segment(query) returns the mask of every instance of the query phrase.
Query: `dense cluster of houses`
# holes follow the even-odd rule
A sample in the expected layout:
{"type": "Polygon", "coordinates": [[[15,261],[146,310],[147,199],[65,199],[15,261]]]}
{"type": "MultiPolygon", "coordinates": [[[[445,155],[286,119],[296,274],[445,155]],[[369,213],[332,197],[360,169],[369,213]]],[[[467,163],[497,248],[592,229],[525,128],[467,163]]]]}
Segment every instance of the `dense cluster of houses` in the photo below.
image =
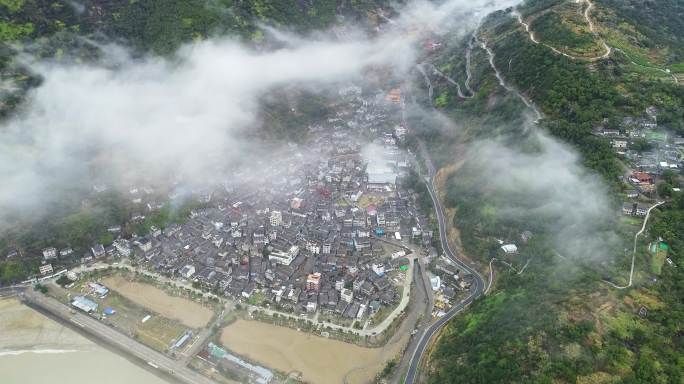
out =
{"type": "Polygon", "coordinates": [[[623,202],[622,213],[626,215],[639,216],[645,216],[648,206],[638,201],[640,196],[647,198],[655,198],[656,190],[656,183],[663,174],[669,172],[679,173],[684,166],[684,136],[674,134],[668,130],[666,126],[658,123],[658,110],[654,107],[649,107],[645,112],[644,116],[639,118],[625,117],[620,125],[620,129],[597,128],[597,133],[609,139],[614,150],[621,155],[633,170],[623,179],[632,187],[624,192],[629,201],[623,202]]]}
{"type": "MultiPolygon", "coordinates": [[[[276,154],[278,161],[263,161],[232,171],[218,187],[195,195],[206,207],[193,210],[185,223],[152,229],[148,234],[126,238],[119,236],[108,246],[94,245],[84,260],[123,256],[164,275],[186,280],[221,294],[236,298],[264,297],[281,310],[303,313],[324,310],[349,318],[362,318],[383,306],[397,303],[399,294],[390,273],[406,268],[410,260],[397,250],[396,239],[406,238],[418,244],[430,244],[432,236],[426,217],[416,210],[414,193],[402,187],[399,181],[409,168],[409,154],[399,148],[407,132],[392,116],[399,116],[395,90],[390,101],[381,93],[363,97],[360,87],[350,86],[339,90],[345,106],[324,124],[310,127],[311,139],[303,145],[290,144],[276,154]],[[369,135],[373,144],[373,156],[366,156],[369,135]]],[[[45,249],[46,260],[54,256],[57,249],[45,249]]],[[[149,212],[159,209],[156,202],[147,202],[149,212]]],[[[111,227],[111,234],[121,233],[121,226],[111,227]]],[[[136,196],[141,195],[138,187],[131,187],[136,196]]]]}
{"type": "Polygon", "coordinates": [[[473,282],[474,277],[467,272],[462,270],[450,260],[445,257],[441,257],[436,260],[435,268],[432,270],[433,274],[430,279],[431,287],[434,291],[435,303],[435,309],[437,312],[437,316],[441,316],[454,304],[458,301],[457,297],[458,291],[465,291],[469,290],[473,282]]]}

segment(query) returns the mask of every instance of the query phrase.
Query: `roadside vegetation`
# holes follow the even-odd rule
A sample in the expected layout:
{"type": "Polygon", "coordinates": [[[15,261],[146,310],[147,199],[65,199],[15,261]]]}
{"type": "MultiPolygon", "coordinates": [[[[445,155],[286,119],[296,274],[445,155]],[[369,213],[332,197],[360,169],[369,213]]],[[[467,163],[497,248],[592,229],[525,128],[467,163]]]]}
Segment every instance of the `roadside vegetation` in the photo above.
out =
{"type": "MultiPolygon", "coordinates": [[[[449,177],[445,204],[455,212],[453,220],[460,233],[460,243],[468,256],[485,264],[494,257],[511,264],[511,269],[500,261],[494,262],[495,289],[447,326],[431,354],[431,383],[463,382],[478,383],[676,383],[684,380],[684,367],[681,363],[682,285],[684,196],[671,190],[681,182],[678,173],[663,178],[659,196],[673,198],[653,212],[645,236],[638,240],[634,287],[618,291],[603,282],[604,278],[627,284],[632,237],[640,228],[643,220],[621,220],[613,225],[623,244],[601,252],[613,255],[610,260],[572,259],[555,250],[551,218],[539,214],[524,196],[498,191],[490,180],[482,180],[478,163],[468,161],[449,177]],[[513,257],[503,254],[499,239],[517,239],[525,229],[535,234],[513,257]],[[506,214],[513,207],[521,208],[516,215],[506,214]],[[524,273],[517,273],[531,259],[524,273]]],[[[582,164],[600,176],[615,196],[616,213],[619,194],[626,187],[618,178],[623,172],[622,159],[614,153],[606,139],[595,136],[594,127],[620,128],[622,116],[641,116],[650,105],[662,112],[663,124],[675,134],[684,134],[684,89],[658,69],[668,61],[646,55],[665,50],[671,54],[668,60],[676,61],[681,45],[671,36],[663,36],[666,27],[676,32],[680,20],[658,27],[640,24],[642,7],[614,7],[611,1],[596,1],[601,5],[609,3],[630,29],[639,33],[652,44],[643,48],[643,62],[654,70],[638,69],[619,51],[612,54],[615,59],[590,64],[558,55],[541,45],[533,44],[514,18],[499,13],[484,23],[481,33],[495,53],[495,64],[508,83],[533,100],[545,116],[538,124],[544,131],[572,145],[581,155],[582,164]]],[[[479,136],[505,137],[503,142],[528,152],[535,149],[525,143],[525,135],[509,125],[506,130],[466,130],[467,135],[451,140],[451,145],[461,140],[465,149],[479,136]]],[[[533,16],[561,3],[560,1],[527,1],[520,11],[525,16],[533,16]]],[[[475,99],[439,106],[447,115],[468,114],[475,99]]],[[[667,22],[664,12],[673,12],[679,6],[668,1],[649,18],[667,22]]],[[[475,75],[474,83],[494,82],[492,72],[475,75]]],[[[436,134],[435,144],[448,140],[450,136],[436,134]]],[[[562,26],[555,22],[547,25],[551,33],[562,26]]],[[[605,9],[600,9],[601,18],[611,16],[605,9]]],[[[498,108],[491,108],[488,115],[499,115],[498,108]]],[[[493,90],[486,99],[497,97],[493,90]]],[[[489,177],[506,178],[506,173],[489,177]]],[[[511,112],[501,108],[501,116],[511,112]]]]}
{"type": "Polygon", "coordinates": [[[604,49],[599,40],[591,31],[582,13],[587,4],[583,3],[572,3],[564,2],[533,19],[530,24],[530,29],[541,42],[560,50],[560,51],[574,56],[583,57],[595,57],[603,53],[604,49]]]}

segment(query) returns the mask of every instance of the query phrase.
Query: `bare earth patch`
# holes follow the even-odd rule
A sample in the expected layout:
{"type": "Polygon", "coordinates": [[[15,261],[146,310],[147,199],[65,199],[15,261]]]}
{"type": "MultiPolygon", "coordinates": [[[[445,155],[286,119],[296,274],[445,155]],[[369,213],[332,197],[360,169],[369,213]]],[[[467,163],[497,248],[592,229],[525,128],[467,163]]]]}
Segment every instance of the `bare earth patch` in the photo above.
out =
{"type": "Polygon", "coordinates": [[[342,383],[346,381],[350,383],[370,383],[384,365],[397,354],[402,343],[397,343],[385,348],[366,348],[355,345],[321,337],[287,328],[254,321],[239,320],[223,329],[220,340],[225,347],[252,360],[277,370],[288,373],[293,371],[301,372],[303,381],[313,383],[342,383]]]}
{"type": "Polygon", "coordinates": [[[37,312],[23,305],[17,299],[1,299],[0,304],[0,346],[0,350],[14,350],[44,348],[51,348],[82,349],[90,344],[88,340],[37,312]]]}
{"type": "Polygon", "coordinates": [[[165,317],[178,320],[185,325],[192,328],[201,328],[207,325],[213,316],[213,311],[193,301],[179,297],[170,296],[162,290],[154,286],[148,284],[133,282],[119,276],[113,276],[103,279],[103,284],[130,300],[140,305],[165,317]]]}

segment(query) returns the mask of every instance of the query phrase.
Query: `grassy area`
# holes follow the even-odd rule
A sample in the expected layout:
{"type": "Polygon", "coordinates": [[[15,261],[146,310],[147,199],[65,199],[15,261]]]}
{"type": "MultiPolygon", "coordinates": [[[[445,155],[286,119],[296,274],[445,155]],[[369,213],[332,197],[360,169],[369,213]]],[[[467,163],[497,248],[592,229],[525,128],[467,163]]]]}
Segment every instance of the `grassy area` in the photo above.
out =
{"type": "Polygon", "coordinates": [[[137,328],[135,332],[134,337],[145,344],[159,351],[165,351],[184,334],[187,328],[181,324],[179,322],[158,316],[153,316],[152,318],[137,328]]]}
{"type": "Polygon", "coordinates": [[[652,256],[650,265],[651,273],[658,275],[661,275],[663,266],[667,257],[669,248],[666,243],[661,243],[653,242],[649,247],[649,252],[652,256]]]}
{"type": "Polygon", "coordinates": [[[632,61],[639,65],[646,66],[652,66],[652,60],[658,58],[654,54],[642,48],[636,47],[629,43],[624,35],[617,31],[606,31],[606,41],[608,45],[621,52],[632,61]]]}
{"type": "Polygon", "coordinates": [[[256,305],[258,306],[263,304],[267,299],[266,295],[262,292],[256,292],[251,295],[247,301],[249,305],[256,305]]]}
{"type": "Polygon", "coordinates": [[[636,227],[640,227],[642,225],[643,219],[637,217],[631,216],[623,216],[621,219],[622,222],[630,226],[636,227]]]}
{"type": "Polygon", "coordinates": [[[579,56],[594,56],[602,52],[603,48],[591,31],[586,21],[581,14],[577,12],[577,5],[572,3],[565,3],[560,6],[554,7],[552,11],[543,14],[539,16],[532,21],[531,27],[537,37],[543,42],[569,54],[579,56]]]}
{"type": "Polygon", "coordinates": [[[358,207],[365,209],[369,206],[372,205],[381,205],[384,201],[384,197],[380,196],[366,194],[361,196],[357,202],[358,207]]]}
{"type": "Polygon", "coordinates": [[[11,23],[13,22],[0,21],[0,41],[16,41],[29,36],[33,33],[34,29],[34,25],[30,22],[21,24],[11,23]]]}
{"type": "Polygon", "coordinates": [[[113,315],[108,317],[105,321],[120,330],[154,349],[165,353],[169,348],[187,329],[184,325],[177,321],[173,320],[154,314],[120,295],[115,292],[111,292],[106,298],[98,300],[101,310],[107,307],[111,307],[117,312],[113,315]],[[143,323],[142,320],[146,315],[152,315],[150,319],[143,323]]]}
{"type": "MultiPolygon", "coordinates": [[[[397,301],[397,305],[390,306],[382,305],[378,311],[374,314],[372,318],[372,322],[373,326],[379,324],[387,318],[398,305],[399,304],[397,301]]],[[[403,295],[403,291],[404,287],[401,286],[396,287],[400,297],[403,295]]]]}
{"type": "Polygon", "coordinates": [[[104,298],[88,295],[85,286],[87,280],[82,280],[68,290],[53,289],[51,293],[64,302],[68,302],[67,293],[72,297],[79,295],[85,295],[99,305],[98,311],[101,315],[108,306],[115,310],[115,314],[102,317],[102,321],[148,346],[158,351],[166,353],[170,347],[188,328],[178,321],[161,316],[140,306],[116,292],[112,291],[104,298]],[[141,320],[148,315],[152,315],[145,323],[141,320]]]}
{"type": "Polygon", "coordinates": [[[351,319],[340,316],[339,315],[325,312],[321,312],[319,315],[319,321],[324,322],[328,322],[333,324],[347,327],[351,326],[354,321],[351,319]]]}
{"type": "Polygon", "coordinates": [[[657,132],[653,131],[651,132],[647,132],[646,134],[646,138],[651,141],[659,141],[663,142],[667,140],[667,134],[663,132],[657,132]]]}
{"type": "MultiPolygon", "coordinates": [[[[647,49],[630,43],[630,34],[638,33],[631,30],[631,26],[625,26],[624,23],[616,30],[603,29],[602,33],[606,36],[606,43],[613,48],[615,54],[622,55],[630,62],[622,67],[630,72],[645,75],[654,78],[664,78],[669,79],[670,75],[666,73],[660,65],[665,61],[667,51],[655,48],[647,49]]],[[[674,72],[678,72],[675,68],[679,69],[678,65],[674,65],[669,68],[674,72]]]]}

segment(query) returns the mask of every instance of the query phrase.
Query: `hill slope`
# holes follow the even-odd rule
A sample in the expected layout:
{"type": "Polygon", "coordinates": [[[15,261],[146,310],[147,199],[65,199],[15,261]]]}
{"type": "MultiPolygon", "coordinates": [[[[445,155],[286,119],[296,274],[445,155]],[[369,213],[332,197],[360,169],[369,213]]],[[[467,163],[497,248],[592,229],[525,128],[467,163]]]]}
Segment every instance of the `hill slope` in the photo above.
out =
{"type": "MultiPolygon", "coordinates": [[[[603,279],[626,285],[631,254],[629,240],[641,225],[641,220],[623,219],[607,226],[620,238],[611,249],[608,235],[598,237],[606,242],[581,253],[587,257],[573,257],[560,250],[555,236],[558,222],[572,214],[567,210],[555,216],[541,204],[554,204],[543,196],[561,196],[553,190],[563,184],[541,183],[537,179],[554,176],[545,172],[549,157],[542,157],[527,170],[538,178],[518,179],[513,168],[498,168],[507,172],[484,174],[481,162],[488,160],[470,152],[468,160],[449,180],[446,203],[455,209],[454,224],[460,231],[460,241],[466,254],[486,265],[493,258],[508,260],[513,268],[493,260],[496,278],[494,290],[446,328],[431,355],[428,382],[509,383],[678,383],[684,380],[682,361],[682,270],[671,266],[684,262],[683,235],[680,216],[684,213],[684,196],[667,188],[681,184],[681,176],[674,172],[655,173],[660,187],[649,196],[639,197],[644,203],[665,198],[669,202],[655,210],[647,226],[646,236],[637,242],[635,284],[627,289],[615,289],[603,279]],[[657,253],[648,252],[647,244],[666,243],[671,264],[660,268],[657,253]],[[499,251],[500,239],[523,244],[512,260],[499,251]],[[526,229],[534,233],[533,239],[525,244],[518,237],[526,229]],[[545,185],[546,194],[535,194],[536,184],[545,185]],[[509,179],[512,184],[498,182],[499,177],[509,179]],[[595,260],[591,254],[611,255],[595,260]],[[512,208],[523,210],[511,216],[512,208]]],[[[581,153],[581,163],[601,176],[612,195],[608,210],[612,217],[624,196],[623,191],[634,187],[620,180],[626,169],[633,166],[633,159],[616,153],[609,140],[600,133],[612,129],[626,134],[632,121],[644,119],[647,110],[658,110],[658,126],[674,137],[684,134],[684,87],[664,70],[678,61],[682,45],[679,39],[680,21],[665,14],[681,12],[675,1],[641,8],[628,2],[599,1],[592,12],[597,34],[584,34],[573,40],[558,35],[560,29],[582,22],[566,10],[578,4],[551,0],[529,0],[519,8],[520,18],[508,11],[490,15],[477,34],[491,51],[494,65],[509,87],[516,89],[536,104],[545,117],[539,124],[543,131],[572,145],[581,153]],[[603,40],[612,48],[609,57],[596,60],[584,55],[603,40]],[[538,41],[533,40],[522,22],[529,21],[538,41]]],[[[480,125],[455,140],[476,146],[479,137],[497,137],[505,144],[490,156],[504,157],[508,150],[536,154],[539,140],[513,123],[505,130],[480,125]]],[[[439,108],[449,115],[467,114],[484,107],[489,115],[510,116],[510,108],[492,108],[490,101],[502,92],[480,86],[481,96],[468,100],[454,99],[439,108]]],[[[596,218],[583,211],[587,199],[579,199],[575,206],[587,218],[586,224],[597,223],[596,218]]],[[[491,68],[474,81],[492,84],[497,81],[491,68]]],[[[438,67],[459,62],[448,53],[436,58],[438,67]]],[[[671,142],[650,142],[651,148],[670,148],[671,142]]],[[[631,139],[629,148],[637,148],[640,139],[631,139]]],[[[425,133],[424,140],[444,142],[425,133]]],[[[585,193],[584,186],[572,191],[573,195],[585,193]]],[[[580,238],[590,242],[593,237],[588,233],[580,238]]],[[[456,53],[465,45],[453,43],[456,53]]]]}

